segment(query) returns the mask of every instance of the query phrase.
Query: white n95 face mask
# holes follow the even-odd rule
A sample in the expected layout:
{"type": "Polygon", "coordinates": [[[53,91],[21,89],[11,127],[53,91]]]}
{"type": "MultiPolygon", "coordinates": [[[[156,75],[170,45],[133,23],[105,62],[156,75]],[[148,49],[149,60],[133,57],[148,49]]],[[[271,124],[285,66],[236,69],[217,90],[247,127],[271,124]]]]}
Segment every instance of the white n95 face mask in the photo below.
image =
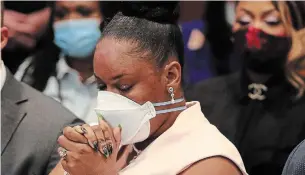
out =
{"type": "Polygon", "coordinates": [[[176,111],[180,111],[186,109],[186,106],[177,107],[163,110],[156,111],[154,107],[160,106],[164,106],[182,102],[184,99],[182,98],[172,101],[156,103],[146,102],[145,104],[141,105],[121,95],[114,93],[106,91],[99,91],[97,99],[97,106],[95,109],[97,115],[101,115],[107,123],[111,125],[111,127],[117,127],[120,125],[122,128],[121,139],[121,145],[125,145],[132,144],[146,140],[149,136],[150,132],[150,124],[149,120],[153,118],[157,115],[176,111]]]}

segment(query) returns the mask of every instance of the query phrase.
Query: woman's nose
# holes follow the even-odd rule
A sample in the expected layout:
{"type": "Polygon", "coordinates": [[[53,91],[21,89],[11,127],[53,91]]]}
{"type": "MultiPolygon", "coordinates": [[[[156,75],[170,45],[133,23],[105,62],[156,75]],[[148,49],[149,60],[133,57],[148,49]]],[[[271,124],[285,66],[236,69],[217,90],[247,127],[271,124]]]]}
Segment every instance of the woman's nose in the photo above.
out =
{"type": "Polygon", "coordinates": [[[249,28],[252,27],[253,29],[257,29],[261,30],[262,28],[262,22],[260,21],[254,21],[250,24],[249,28]]]}

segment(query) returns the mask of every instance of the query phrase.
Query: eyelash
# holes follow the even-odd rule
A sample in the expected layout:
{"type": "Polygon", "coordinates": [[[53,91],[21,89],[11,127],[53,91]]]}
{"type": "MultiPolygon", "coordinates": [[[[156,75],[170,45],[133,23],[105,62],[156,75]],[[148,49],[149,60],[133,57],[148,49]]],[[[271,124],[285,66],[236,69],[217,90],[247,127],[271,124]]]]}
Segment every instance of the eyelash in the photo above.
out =
{"type": "MultiPolygon", "coordinates": [[[[93,12],[91,9],[82,7],[78,7],[76,10],[77,13],[84,17],[86,17],[90,16],[93,12]]],[[[60,10],[56,10],[55,13],[55,17],[60,18],[58,19],[63,19],[69,12],[67,10],[61,9],[60,10]]]]}
{"type": "Polygon", "coordinates": [[[62,10],[56,10],[55,13],[55,17],[59,18],[60,19],[64,18],[64,16],[68,13],[66,11],[62,10]]]}
{"type": "MultiPolygon", "coordinates": [[[[125,93],[131,90],[133,86],[125,85],[120,85],[122,86],[117,86],[117,89],[120,91],[125,93]]],[[[108,88],[107,87],[106,85],[99,84],[97,88],[98,88],[99,91],[104,91],[108,88]]]]}
{"type": "Polygon", "coordinates": [[[265,23],[271,26],[276,26],[280,24],[282,22],[280,21],[273,21],[271,22],[265,21],[265,23]]]}
{"type": "MultiPolygon", "coordinates": [[[[276,26],[280,24],[282,22],[280,21],[269,22],[265,21],[266,24],[272,26],[276,26]]],[[[245,26],[247,25],[251,22],[245,22],[240,20],[237,21],[240,25],[245,26]]]]}
{"type": "Polygon", "coordinates": [[[117,88],[122,92],[126,92],[130,91],[133,86],[126,85],[122,85],[119,87],[117,88]]]}
{"type": "Polygon", "coordinates": [[[90,16],[93,12],[91,9],[85,8],[78,8],[77,11],[78,13],[85,17],[86,17],[90,16]]]}
{"type": "Polygon", "coordinates": [[[251,22],[245,22],[241,20],[237,20],[237,22],[241,25],[245,26],[249,24],[251,22]]]}

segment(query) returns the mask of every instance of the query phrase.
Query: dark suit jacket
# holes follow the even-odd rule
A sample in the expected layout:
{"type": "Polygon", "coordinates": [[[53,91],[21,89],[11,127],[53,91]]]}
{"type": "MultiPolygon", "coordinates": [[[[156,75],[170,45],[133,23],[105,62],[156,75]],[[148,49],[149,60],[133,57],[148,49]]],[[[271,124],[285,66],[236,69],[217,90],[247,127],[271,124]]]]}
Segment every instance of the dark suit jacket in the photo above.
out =
{"type": "Polygon", "coordinates": [[[71,113],[63,107],[59,103],[35,90],[27,85],[19,82],[6,70],[7,74],[5,83],[1,92],[1,158],[1,175],[39,175],[48,174],[57,164],[60,158],[58,155],[57,150],[58,146],[57,141],[58,136],[61,134],[63,128],[68,125],[80,124],[82,121],[78,119],[71,113]]]}
{"type": "Polygon", "coordinates": [[[304,140],[293,150],[288,159],[284,168],[282,175],[305,175],[305,140],[304,140]]]}

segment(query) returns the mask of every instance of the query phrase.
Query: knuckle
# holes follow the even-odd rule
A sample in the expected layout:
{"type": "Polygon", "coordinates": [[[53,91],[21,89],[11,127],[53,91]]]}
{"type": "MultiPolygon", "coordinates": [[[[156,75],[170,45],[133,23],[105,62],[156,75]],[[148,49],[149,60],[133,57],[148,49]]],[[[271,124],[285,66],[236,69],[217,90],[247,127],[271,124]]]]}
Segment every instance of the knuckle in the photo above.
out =
{"type": "Polygon", "coordinates": [[[104,135],[102,129],[98,128],[100,129],[95,129],[94,132],[98,140],[99,139],[103,138],[104,135]]]}
{"type": "Polygon", "coordinates": [[[88,135],[87,139],[91,142],[97,141],[96,140],[95,134],[94,136],[92,135],[88,135]]]}
{"type": "Polygon", "coordinates": [[[65,127],[63,131],[63,134],[66,135],[71,135],[73,130],[72,131],[71,127],[65,127]]]}
{"type": "Polygon", "coordinates": [[[75,168],[76,168],[76,163],[73,161],[69,161],[68,163],[68,167],[72,169],[75,168]]]}
{"type": "Polygon", "coordinates": [[[94,130],[98,130],[100,128],[99,125],[95,125],[90,127],[94,130]]]}
{"type": "Polygon", "coordinates": [[[65,136],[61,135],[60,137],[59,135],[57,142],[60,144],[62,144],[65,139],[65,136]]]}
{"type": "Polygon", "coordinates": [[[79,161],[81,160],[81,156],[78,154],[74,154],[70,156],[74,159],[74,160],[78,162],[79,161]]]}
{"type": "Polygon", "coordinates": [[[89,146],[85,145],[81,146],[79,148],[79,153],[82,154],[91,153],[92,151],[92,150],[89,146]]]}

